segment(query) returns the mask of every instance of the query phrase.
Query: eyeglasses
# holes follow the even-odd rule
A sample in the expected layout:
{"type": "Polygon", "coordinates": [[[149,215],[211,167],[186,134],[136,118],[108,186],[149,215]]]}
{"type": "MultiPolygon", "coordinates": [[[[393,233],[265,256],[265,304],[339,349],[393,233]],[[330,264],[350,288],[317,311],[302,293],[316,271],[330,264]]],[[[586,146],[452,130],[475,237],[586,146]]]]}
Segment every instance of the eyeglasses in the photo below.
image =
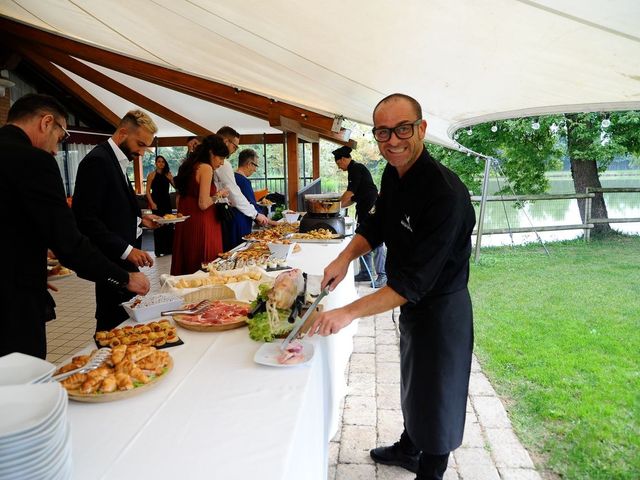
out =
{"type": "Polygon", "coordinates": [[[239,146],[239,145],[230,140],[227,139],[228,144],[233,145],[233,151],[230,151],[230,155],[231,154],[238,150],[239,146]]]}
{"type": "Polygon", "coordinates": [[[54,119],[55,122],[58,127],[63,131],[63,135],[62,137],[59,141],[59,143],[62,143],[66,141],[70,138],[71,135],[70,132],[65,129],[58,121],[54,119]]]}
{"type": "Polygon", "coordinates": [[[49,115],[51,115],[55,124],[61,129],[63,133],[62,138],[61,136],[57,142],[62,143],[69,139],[71,135],[69,131],[67,131],[55,117],[51,114],[44,114],[43,117],[49,115]]]}
{"type": "Polygon", "coordinates": [[[254,162],[250,162],[250,164],[254,166],[255,168],[259,168],[259,165],[258,164],[254,162]]]}
{"type": "Polygon", "coordinates": [[[422,119],[418,119],[411,123],[405,123],[397,126],[393,128],[373,128],[372,132],[376,141],[381,142],[385,142],[390,140],[392,132],[395,134],[398,139],[406,139],[411,138],[414,134],[414,127],[418,125],[422,122],[422,119]]]}

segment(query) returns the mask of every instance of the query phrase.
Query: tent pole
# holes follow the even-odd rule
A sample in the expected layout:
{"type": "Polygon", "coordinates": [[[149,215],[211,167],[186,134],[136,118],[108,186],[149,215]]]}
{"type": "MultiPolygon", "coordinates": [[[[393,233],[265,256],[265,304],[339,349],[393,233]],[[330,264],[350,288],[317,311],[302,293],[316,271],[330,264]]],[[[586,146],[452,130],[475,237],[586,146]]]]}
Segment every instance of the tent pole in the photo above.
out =
{"type": "Polygon", "coordinates": [[[486,200],[488,193],[489,180],[489,176],[491,161],[490,157],[485,157],[485,162],[484,175],[482,189],[482,195],[481,199],[479,219],[478,223],[476,240],[475,253],[475,263],[478,264],[480,255],[480,251],[482,234],[483,229],[484,217],[486,206],[486,200]]]}

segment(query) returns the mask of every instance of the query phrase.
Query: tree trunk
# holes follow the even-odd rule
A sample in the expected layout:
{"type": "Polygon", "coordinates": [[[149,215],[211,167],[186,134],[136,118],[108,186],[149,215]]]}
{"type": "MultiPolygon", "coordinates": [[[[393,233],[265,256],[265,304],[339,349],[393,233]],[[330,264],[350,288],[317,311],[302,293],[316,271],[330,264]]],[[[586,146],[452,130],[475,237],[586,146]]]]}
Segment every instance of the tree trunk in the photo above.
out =
{"type": "MultiPolygon", "coordinates": [[[[570,160],[571,172],[575,190],[576,193],[586,193],[586,187],[593,187],[599,188],[602,186],[599,177],[596,161],[579,158],[575,151],[584,151],[584,145],[580,145],[582,139],[572,135],[575,124],[571,122],[568,126],[567,137],[567,149],[570,160]]],[[[596,193],[591,204],[591,218],[608,219],[608,214],[604,198],[602,193],[596,193]]],[[[596,236],[608,234],[612,232],[611,226],[607,223],[595,224],[591,231],[591,235],[596,236]]],[[[583,223],[585,223],[585,212],[586,200],[578,200],[579,211],[583,223]]]]}
{"type": "MultiPolygon", "coordinates": [[[[587,187],[601,187],[601,183],[599,179],[596,162],[591,160],[583,160],[571,158],[570,160],[572,176],[576,193],[585,193],[587,187]]],[[[608,218],[608,214],[602,193],[597,193],[592,200],[591,213],[591,218],[608,218]]],[[[610,224],[606,223],[604,224],[595,224],[591,234],[597,235],[611,232],[610,224]]],[[[578,202],[581,219],[585,222],[585,210],[586,200],[579,200],[578,202]]]]}

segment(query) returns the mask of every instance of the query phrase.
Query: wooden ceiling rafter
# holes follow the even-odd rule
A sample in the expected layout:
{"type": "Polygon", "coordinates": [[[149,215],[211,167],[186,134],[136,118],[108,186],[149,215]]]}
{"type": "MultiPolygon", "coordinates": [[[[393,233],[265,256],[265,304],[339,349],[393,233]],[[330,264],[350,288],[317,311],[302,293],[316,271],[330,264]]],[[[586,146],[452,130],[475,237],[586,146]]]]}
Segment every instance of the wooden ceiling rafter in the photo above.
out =
{"type": "Polygon", "coordinates": [[[37,69],[44,75],[48,76],[59,84],[65,90],[69,93],[75,96],[97,115],[114,127],[117,126],[120,120],[119,116],[76,82],[69,77],[48,60],[32,52],[22,52],[23,58],[37,69]]]}
{"type": "Polygon", "coordinates": [[[320,137],[337,143],[355,145],[349,138],[350,132],[344,129],[337,133],[332,131],[333,118],[299,107],[272,99],[266,96],[246,91],[187,73],[174,70],[79,42],[75,40],[31,27],[5,18],[0,18],[0,30],[17,37],[19,41],[33,43],[43,47],[52,48],[61,52],[146,81],[250,115],[267,120],[277,115],[299,123],[301,127],[318,133],[320,137]]]}
{"type": "MultiPolygon", "coordinates": [[[[45,47],[38,48],[50,61],[103,88],[147,110],[188,131],[198,135],[205,135],[211,133],[208,129],[188,119],[157,102],[147,97],[83,63],[69,56],[52,49],[45,47]]],[[[34,53],[27,47],[23,48],[25,57],[34,53]]]]}

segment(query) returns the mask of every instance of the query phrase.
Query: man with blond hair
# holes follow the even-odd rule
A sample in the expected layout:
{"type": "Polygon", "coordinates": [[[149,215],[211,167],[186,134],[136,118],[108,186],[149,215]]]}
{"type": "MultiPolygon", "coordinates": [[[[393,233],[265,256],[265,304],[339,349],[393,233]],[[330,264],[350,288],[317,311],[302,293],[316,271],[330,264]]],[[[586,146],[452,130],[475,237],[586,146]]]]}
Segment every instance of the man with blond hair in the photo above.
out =
{"type": "MultiPolygon", "coordinates": [[[[125,115],[120,122],[115,133],[105,142],[96,146],[80,163],[77,173],[72,206],[79,228],[101,250],[103,254],[129,272],[137,272],[139,267],[153,266],[153,258],[146,252],[140,249],[141,224],[149,228],[157,228],[156,215],[142,216],[134,191],[126,173],[129,161],[142,156],[152,144],[158,128],[147,113],[139,110],[132,110],[125,115]]],[[[96,284],[96,308],[97,330],[107,330],[115,327],[128,317],[120,304],[129,300],[134,294],[106,288],[102,285],[96,284]]]]}

